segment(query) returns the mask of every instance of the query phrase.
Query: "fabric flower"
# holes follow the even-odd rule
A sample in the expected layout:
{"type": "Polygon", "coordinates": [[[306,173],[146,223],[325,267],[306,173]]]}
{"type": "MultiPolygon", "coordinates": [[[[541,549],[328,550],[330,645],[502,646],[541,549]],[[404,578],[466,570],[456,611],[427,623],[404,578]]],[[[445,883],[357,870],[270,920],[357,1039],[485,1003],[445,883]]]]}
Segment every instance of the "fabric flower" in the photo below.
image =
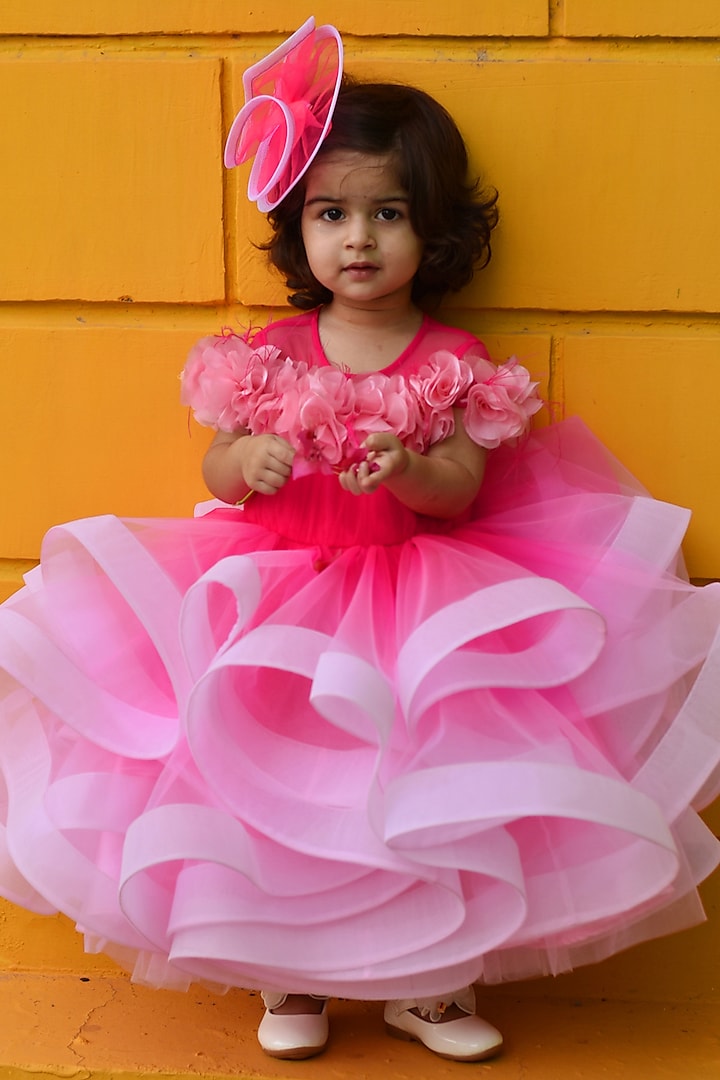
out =
{"type": "Polygon", "coordinates": [[[192,349],[182,376],[182,401],[192,407],[198,422],[229,432],[245,428],[253,434],[274,433],[288,440],[297,452],[293,469],[294,476],[316,471],[337,473],[366,458],[365,439],[377,431],[392,431],[408,449],[421,453],[450,436],[455,430],[455,409],[464,407],[464,424],[473,441],[489,449],[523,433],[542,403],[527,370],[514,359],[498,368],[483,356],[459,359],[448,351],[438,351],[411,377],[373,372],[352,377],[333,367],[313,367],[286,357],[274,346],[253,347],[236,335],[204,339],[192,349]]]}
{"type": "Polygon", "coordinates": [[[270,376],[264,393],[259,395],[253,402],[248,426],[252,434],[258,434],[270,432],[285,436],[295,422],[299,398],[307,381],[307,364],[301,363],[296,365],[287,358],[272,359],[270,376]]]}
{"type": "Polygon", "coordinates": [[[378,431],[387,430],[387,421],[384,415],[387,400],[388,378],[380,373],[371,373],[357,380],[354,384],[354,396],[353,423],[355,430],[368,434],[378,431]]]}
{"type": "Polygon", "coordinates": [[[432,355],[429,361],[420,369],[415,377],[424,401],[433,409],[446,409],[457,403],[469,388],[473,381],[473,373],[469,365],[449,351],[438,351],[432,355]]]}
{"type": "Polygon", "coordinates": [[[296,423],[288,433],[288,441],[302,452],[304,459],[318,470],[330,472],[342,460],[343,446],[347,439],[347,428],[335,413],[332,403],[312,389],[308,389],[300,397],[297,404],[296,423]]]}
{"type": "Polygon", "coordinates": [[[429,361],[409,380],[416,397],[419,414],[418,427],[424,438],[424,444],[420,450],[444,440],[454,432],[455,422],[453,408],[461,403],[473,379],[472,371],[467,363],[445,349],[432,354],[429,361]]]}
{"type": "Polygon", "coordinates": [[[236,416],[234,399],[244,374],[246,365],[252,349],[240,338],[205,338],[197,343],[190,354],[182,376],[181,402],[192,407],[196,418],[200,424],[225,431],[232,431],[243,425],[236,416]]]}
{"type": "Polygon", "coordinates": [[[464,418],[465,427],[473,441],[488,449],[493,449],[505,441],[523,434],[529,424],[530,419],[543,405],[537,393],[537,383],[532,382],[529,372],[514,359],[496,369],[495,373],[486,381],[475,383],[468,392],[464,418]]]}
{"type": "Polygon", "coordinates": [[[403,443],[410,449],[422,452],[425,448],[425,437],[422,425],[422,412],[418,398],[408,381],[400,375],[391,375],[388,380],[383,409],[383,416],[390,430],[394,431],[403,443]]]}
{"type": "Polygon", "coordinates": [[[431,412],[426,421],[427,444],[431,446],[443,441],[451,435],[452,435],[455,429],[455,416],[452,407],[441,410],[435,410],[431,412]]]}

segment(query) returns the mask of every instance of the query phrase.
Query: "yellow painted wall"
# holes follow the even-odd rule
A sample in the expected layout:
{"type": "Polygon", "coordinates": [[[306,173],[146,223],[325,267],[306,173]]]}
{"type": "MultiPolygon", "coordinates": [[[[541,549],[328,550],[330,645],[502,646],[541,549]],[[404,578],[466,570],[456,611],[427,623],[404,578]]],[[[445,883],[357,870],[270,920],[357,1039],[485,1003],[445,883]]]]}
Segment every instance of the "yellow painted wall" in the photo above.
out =
{"type": "MultiPolygon", "coordinates": [[[[241,101],[241,72],[310,14],[338,25],[346,40],[348,68],[362,75],[416,82],[448,105],[466,134],[475,164],[501,192],[501,219],[492,266],[444,309],[445,317],[482,335],[499,359],[514,351],[545,378],[561,412],[579,412],[657,496],[689,505],[695,512],[686,550],[691,574],[720,577],[720,427],[715,416],[720,395],[720,6],[716,0],[368,0],[318,0],[304,9],[283,0],[247,5],[232,0],[25,0],[0,5],[0,504],[0,598],[13,590],[38,552],[42,533],[54,522],[89,514],[186,515],[203,492],[198,466],[207,438],[177,405],[177,375],[192,340],[225,325],[242,325],[281,312],[285,294],[251,244],[264,236],[263,220],[244,198],[243,176],[222,170],[222,136],[241,101]]],[[[708,927],[655,946],[603,966],[593,985],[598,993],[613,976],[639,993],[660,993],[691,947],[699,961],[680,981],[681,993],[717,996],[713,963],[716,918],[708,927]]],[[[97,970],[110,961],[85,959],[63,920],[40,920],[8,907],[0,908],[0,969],[97,970]]]]}
{"type": "MultiPolygon", "coordinates": [[[[0,403],[0,595],[13,589],[50,523],[88,513],[186,514],[202,492],[197,465],[206,440],[177,406],[177,372],[192,339],[225,323],[240,324],[283,306],[284,292],[250,242],[264,237],[264,220],[244,198],[243,177],[222,171],[222,135],[241,100],[241,71],[303,19],[296,4],[267,1],[246,14],[235,0],[153,0],[142,2],[28,0],[0,7],[0,144],[3,148],[0,211],[0,367],[4,390],[0,403]]],[[[317,0],[315,17],[335,21],[346,38],[349,67],[363,75],[415,81],[449,106],[467,136],[476,166],[500,189],[502,215],[492,265],[444,313],[486,338],[499,359],[515,349],[537,373],[549,373],[552,398],[564,412],[579,411],[656,495],[691,506],[695,513],[686,547],[691,572],[700,578],[720,575],[720,505],[715,495],[720,433],[712,413],[720,385],[720,135],[719,5],[713,0],[572,0],[392,1],[317,0]]]]}

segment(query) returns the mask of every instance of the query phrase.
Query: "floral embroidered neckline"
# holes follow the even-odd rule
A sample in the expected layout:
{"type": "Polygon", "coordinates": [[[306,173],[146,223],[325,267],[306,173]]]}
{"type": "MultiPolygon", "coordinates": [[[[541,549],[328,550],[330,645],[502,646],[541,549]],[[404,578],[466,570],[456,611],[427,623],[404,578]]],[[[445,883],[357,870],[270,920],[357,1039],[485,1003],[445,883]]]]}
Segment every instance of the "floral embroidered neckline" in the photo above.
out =
{"type": "Polygon", "coordinates": [[[410,449],[420,453],[454,433],[456,408],[462,410],[463,423],[471,439],[488,450],[523,434],[542,402],[527,370],[514,359],[499,367],[484,358],[461,359],[449,350],[439,350],[408,376],[384,370],[357,374],[351,379],[328,362],[319,367],[287,357],[278,347],[269,344],[254,348],[243,338],[231,334],[202,340],[192,350],[183,372],[181,400],[192,408],[199,423],[225,431],[245,431],[252,435],[271,433],[285,438],[296,451],[293,474],[343,471],[365,458],[364,441],[372,432],[391,431],[410,449]]]}

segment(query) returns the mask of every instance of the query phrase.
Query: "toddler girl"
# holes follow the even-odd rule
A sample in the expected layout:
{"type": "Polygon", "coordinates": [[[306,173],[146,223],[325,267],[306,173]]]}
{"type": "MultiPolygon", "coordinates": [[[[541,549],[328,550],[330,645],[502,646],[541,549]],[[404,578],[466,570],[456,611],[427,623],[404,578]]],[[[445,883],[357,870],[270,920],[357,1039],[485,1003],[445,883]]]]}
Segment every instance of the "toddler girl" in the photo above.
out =
{"type": "Polygon", "coordinates": [[[541,400],[526,370],[514,360],[497,369],[473,335],[438,324],[426,309],[489,260],[496,199],[470,182],[464,143],[446,111],[419,89],[340,80],[338,35],[310,22],[245,76],[247,103],[230,133],[228,163],[255,156],[250,189],[273,226],[268,249],[302,313],[247,337],[227,334],[198,343],[183,372],[183,401],[218,432],[204,459],[204,478],[216,500],[194,521],[91,519],[50,530],[40,568],[0,612],[1,762],[8,793],[0,881],[5,895],[38,911],[62,910],[76,920],[89,948],[105,949],[150,985],[184,986],[193,979],[262,989],[267,1009],[258,1034],[266,1052],[290,1059],[319,1053],[328,1041],[327,996],[384,999],[388,1031],[455,1060],[481,1060],[499,1051],[502,1036],[476,1015],[472,985],[562,971],[703,918],[696,885],[718,862],[718,843],[695,814],[718,790],[718,591],[688,585],[678,555],[686,512],[651,500],[577,422],[526,433],[541,400]]]}

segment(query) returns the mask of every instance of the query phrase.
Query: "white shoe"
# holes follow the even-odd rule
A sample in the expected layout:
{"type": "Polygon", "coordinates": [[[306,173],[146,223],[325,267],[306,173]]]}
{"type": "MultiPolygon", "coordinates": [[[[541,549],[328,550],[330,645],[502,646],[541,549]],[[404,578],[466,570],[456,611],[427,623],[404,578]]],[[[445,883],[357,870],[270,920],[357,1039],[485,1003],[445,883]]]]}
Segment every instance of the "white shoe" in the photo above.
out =
{"type": "Polygon", "coordinates": [[[418,1041],[439,1056],[451,1060],[472,1062],[486,1059],[498,1053],[503,1045],[502,1035],[490,1024],[474,1014],[474,992],[470,988],[441,1001],[426,999],[419,1000],[407,999],[387,1002],[384,1015],[386,1030],[391,1036],[408,1041],[418,1041]],[[460,1018],[442,1022],[442,1016],[448,1006],[453,1003],[468,1014],[460,1018]]]}
{"type": "Polygon", "coordinates": [[[301,1060],[315,1056],[323,1052],[327,1044],[329,1033],[329,1026],[327,1012],[327,1001],[323,1002],[322,1012],[316,1013],[284,1014],[275,1013],[270,1009],[280,1007],[284,1002],[287,995],[281,995],[281,999],[267,1007],[258,1029],[258,1040],[263,1051],[271,1057],[290,1060],[301,1060]]]}

